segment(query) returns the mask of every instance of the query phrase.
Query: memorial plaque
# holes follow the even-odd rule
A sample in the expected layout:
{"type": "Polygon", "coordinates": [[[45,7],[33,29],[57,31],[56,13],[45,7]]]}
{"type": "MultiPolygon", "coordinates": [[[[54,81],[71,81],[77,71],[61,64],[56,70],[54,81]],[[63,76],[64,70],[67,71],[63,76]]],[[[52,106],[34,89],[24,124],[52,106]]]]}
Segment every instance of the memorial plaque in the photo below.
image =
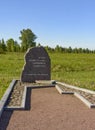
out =
{"type": "Polygon", "coordinates": [[[24,82],[35,82],[37,80],[50,80],[51,75],[50,74],[51,66],[50,59],[47,52],[46,51],[43,47],[34,47],[30,49],[29,49],[26,54],[25,57],[25,63],[21,76],[21,81],[24,82]]]}

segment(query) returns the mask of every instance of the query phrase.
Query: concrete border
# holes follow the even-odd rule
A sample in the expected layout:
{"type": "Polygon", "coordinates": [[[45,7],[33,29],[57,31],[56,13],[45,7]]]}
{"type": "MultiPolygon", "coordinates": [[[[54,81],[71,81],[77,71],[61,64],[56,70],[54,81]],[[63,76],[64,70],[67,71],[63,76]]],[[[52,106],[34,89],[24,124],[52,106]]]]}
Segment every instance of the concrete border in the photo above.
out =
{"type": "Polygon", "coordinates": [[[78,98],[85,104],[90,108],[91,108],[91,103],[79,94],[75,92],[74,95],[78,98]]]}
{"type": "Polygon", "coordinates": [[[66,87],[78,90],[86,92],[91,94],[95,94],[95,91],[90,90],[82,88],[80,88],[76,86],[71,85],[61,82],[57,82],[57,83],[66,87]]]}
{"type": "MultiPolygon", "coordinates": [[[[54,87],[56,86],[52,85],[45,85],[47,86],[43,85],[45,86],[24,86],[24,90],[21,103],[21,106],[8,106],[3,108],[6,110],[21,110],[25,109],[26,98],[27,92],[28,87],[29,88],[34,89],[41,88],[54,87]]],[[[18,81],[17,79],[16,81],[18,81]]]]}
{"type": "MultiPolygon", "coordinates": [[[[95,108],[95,104],[92,104],[87,100],[79,94],[76,92],[64,92],[58,85],[54,84],[40,86],[36,85],[38,86],[25,86],[24,89],[22,100],[21,106],[13,106],[4,108],[5,105],[10,95],[10,94],[12,91],[15,84],[18,80],[14,80],[16,79],[12,80],[12,81],[9,86],[4,95],[0,101],[0,118],[4,109],[9,110],[18,110],[19,109],[20,110],[25,109],[26,97],[28,87],[29,88],[33,89],[42,88],[55,87],[60,94],[73,94],[82,101],[90,108],[95,108]]],[[[65,83],[59,82],[57,82],[57,83],[66,87],[74,89],[83,91],[91,94],[95,94],[95,92],[93,91],[82,88],[77,87],[75,86],[69,85],[65,83]]]]}
{"type": "Polygon", "coordinates": [[[22,99],[22,104],[21,105],[22,109],[25,109],[26,98],[27,90],[27,86],[25,86],[24,89],[24,91],[22,99]]]}
{"type": "Polygon", "coordinates": [[[84,105],[85,104],[90,108],[95,108],[95,104],[92,104],[82,96],[79,94],[75,92],[74,95],[82,101],[83,101],[84,105]]]}
{"type": "Polygon", "coordinates": [[[54,80],[36,80],[36,83],[42,83],[47,84],[51,84],[56,81],[54,80]]]}
{"type": "Polygon", "coordinates": [[[25,86],[24,89],[23,96],[22,97],[21,106],[9,106],[3,108],[6,110],[21,110],[25,109],[26,98],[27,90],[27,86],[25,86]]]}
{"type": "Polygon", "coordinates": [[[26,86],[32,88],[33,89],[42,88],[46,88],[55,87],[55,85],[42,85],[38,86],[39,85],[35,86],[26,86]]]}
{"type": "Polygon", "coordinates": [[[1,118],[2,113],[4,109],[4,107],[6,103],[6,101],[7,101],[10,94],[17,80],[12,80],[12,81],[9,86],[5,93],[0,101],[0,116],[1,118]]]}
{"type": "Polygon", "coordinates": [[[70,91],[66,92],[65,92],[57,85],[55,85],[55,87],[60,94],[74,94],[74,92],[68,92],[70,91]]]}
{"type": "MultiPolygon", "coordinates": [[[[25,108],[26,101],[27,89],[30,88],[32,89],[43,88],[55,87],[56,86],[52,84],[48,85],[41,85],[43,86],[39,85],[41,86],[35,85],[37,86],[24,86],[24,90],[21,103],[21,106],[9,106],[3,108],[6,110],[24,110],[25,108]]],[[[14,80],[17,82],[19,80],[14,80]]],[[[51,83],[51,81],[47,81],[50,82],[51,83]]],[[[46,82],[45,81],[45,83],[46,83],[46,82]]],[[[8,99],[8,98],[7,97],[7,99],[8,99]]]]}
{"type": "Polygon", "coordinates": [[[55,87],[60,94],[64,93],[63,92],[63,90],[57,85],[55,85],[55,87]]]}
{"type": "MultiPolygon", "coordinates": [[[[95,92],[93,91],[82,88],[77,87],[75,86],[69,85],[65,83],[57,82],[57,83],[62,85],[68,88],[70,88],[82,91],[87,92],[85,93],[95,94],[95,92]]],[[[76,92],[72,93],[78,98],[85,104],[90,108],[95,108],[95,104],[90,103],[89,101],[82,96],[76,92]]],[[[65,92],[61,94],[66,94],[70,92],[65,92]]]]}

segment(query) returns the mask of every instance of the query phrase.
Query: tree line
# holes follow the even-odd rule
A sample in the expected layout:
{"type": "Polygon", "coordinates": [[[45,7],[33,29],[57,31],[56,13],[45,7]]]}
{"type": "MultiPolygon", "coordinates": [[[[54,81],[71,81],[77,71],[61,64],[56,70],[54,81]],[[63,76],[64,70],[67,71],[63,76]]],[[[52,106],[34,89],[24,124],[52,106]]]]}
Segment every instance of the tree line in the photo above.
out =
{"type": "MultiPolygon", "coordinates": [[[[20,31],[20,35],[21,34],[19,38],[21,41],[20,43],[19,43],[12,38],[10,38],[5,42],[3,38],[0,40],[0,55],[1,53],[12,52],[23,52],[27,51],[28,48],[37,46],[37,43],[35,41],[37,37],[32,31],[31,29],[24,29],[20,31]]],[[[82,48],[76,48],[68,47],[68,48],[57,45],[56,46],[55,48],[52,48],[48,46],[44,46],[47,51],[49,52],[53,52],[68,53],[95,53],[95,50],[91,50],[87,48],[86,49],[82,48]]],[[[42,45],[40,43],[39,42],[38,46],[42,45]]]]}
{"type": "Polygon", "coordinates": [[[68,48],[57,45],[56,46],[55,48],[52,48],[48,46],[45,47],[48,52],[54,52],[67,53],[95,53],[95,50],[91,50],[87,48],[76,48],[68,47],[68,48]]]}
{"type": "Polygon", "coordinates": [[[5,42],[3,38],[0,40],[0,53],[11,52],[23,52],[27,50],[28,48],[36,46],[35,38],[36,39],[37,38],[35,34],[33,33],[31,29],[24,29],[20,31],[21,35],[19,38],[21,41],[21,43],[19,43],[12,38],[10,38],[5,42]]]}

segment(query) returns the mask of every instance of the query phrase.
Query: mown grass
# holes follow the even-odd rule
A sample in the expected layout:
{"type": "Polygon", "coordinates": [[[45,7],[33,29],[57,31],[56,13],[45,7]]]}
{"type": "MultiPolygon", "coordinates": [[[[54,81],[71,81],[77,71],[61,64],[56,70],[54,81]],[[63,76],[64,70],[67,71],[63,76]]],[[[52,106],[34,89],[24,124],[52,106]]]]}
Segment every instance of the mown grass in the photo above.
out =
{"type": "MultiPolygon", "coordinates": [[[[95,54],[76,54],[70,53],[72,54],[56,53],[49,53],[49,55],[51,59],[51,79],[54,79],[58,81],[62,81],[73,85],[89,89],[94,90],[95,90],[95,54]]],[[[20,75],[22,70],[22,68],[24,64],[24,53],[8,53],[6,54],[0,54],[0,98],[1,98],[7,88],[12,80],[13,79],[20,79],[20,75]]]]}

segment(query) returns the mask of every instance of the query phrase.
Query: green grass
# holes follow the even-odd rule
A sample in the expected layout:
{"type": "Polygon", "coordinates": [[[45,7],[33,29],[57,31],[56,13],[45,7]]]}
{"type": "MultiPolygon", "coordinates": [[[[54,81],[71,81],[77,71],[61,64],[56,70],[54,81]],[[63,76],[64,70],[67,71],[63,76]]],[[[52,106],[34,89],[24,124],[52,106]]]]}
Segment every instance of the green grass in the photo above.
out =
{"type": "Polygon", "coordinates": [[[52,78],[56,79],[57,80],[61,81],[77,86],[90,89],[93,90],[95,90],[95,54],[72,54],[74,53],[70,54],[58,54],[54,53],[56,54],[51,55],[52,63],[52,78]]]}
{"type": "Polygon", "coordinates": [[[24,63],[23,56],[24,58],[24,54],[22,53],[8,53],[6,54],[0,54],[0,98],[1,98],[7,88],[12,80],[12,79],[16,79],[20,78],[21,71],[24,63]]]}
{"type": "MultiPolygon", "coordinates": [[[[53,53],[49,53],[49,55],[51,59],[51,78],[56,80],[59,81],[63,81],[63,82],[71,84],[77,86],[93,90],[95,90],[95,54],[71,54],[53,53]]],[[[22,68],[24,64],[24,54],[22,53],[9,53],[5,54],[0,54],[0,98],[1,98],[7,88],[12,80],[13,79],[20,79],[20,75],[22,70],[22,68]]]]}

